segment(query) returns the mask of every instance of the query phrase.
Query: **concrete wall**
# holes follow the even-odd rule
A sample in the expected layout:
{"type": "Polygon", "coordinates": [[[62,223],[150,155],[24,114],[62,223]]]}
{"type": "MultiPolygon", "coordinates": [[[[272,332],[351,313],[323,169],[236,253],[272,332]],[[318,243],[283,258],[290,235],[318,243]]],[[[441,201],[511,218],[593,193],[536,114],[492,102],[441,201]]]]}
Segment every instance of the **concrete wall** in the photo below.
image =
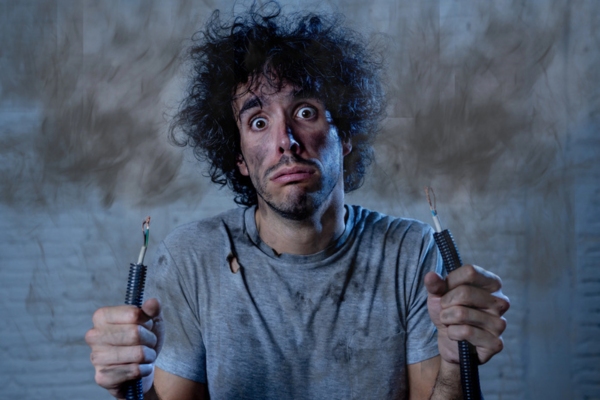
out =
{"type": "MultiPolygon", "coordinates": [[[[600,3],[593,1],[526,1],[425,0],[324,1],[284,1],[287,10],[308,9],[343,12],[350,24],[387,48],[389,108],[385,128],[376,145],[377,159],[363,188],[347,199],[390,214],[429,220],[422,186],[433,185],[438,196],[438,210],[460,246],[463,260],[484,266],[503,277],[506,293],[512,300],[504,352],[480,369],[486,399],[600,399],[600,61],[600,3]]],[[[166,143],[166,126],[183,88],[178,55],[213,9],[231,10],[227,1],[134,1],[0,0],[0,321],[0,399],[106,399],[110,397],[94,384],[88,348],[83,339],[96,307],[122,302],[127,271],[140,246],[139,224],[144,216],[152,215],[151,247],[178,224],[232,207],[230,192],[212,187],[189,153],[166,143]]]]}

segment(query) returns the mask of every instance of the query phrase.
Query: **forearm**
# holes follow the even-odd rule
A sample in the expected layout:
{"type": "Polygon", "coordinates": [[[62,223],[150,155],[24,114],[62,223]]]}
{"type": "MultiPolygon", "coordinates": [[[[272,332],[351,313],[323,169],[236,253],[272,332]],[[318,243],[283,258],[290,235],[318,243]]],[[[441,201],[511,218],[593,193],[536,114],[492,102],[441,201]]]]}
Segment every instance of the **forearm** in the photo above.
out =
{"type": "Polygon", "coordinates": [[[144,394],[144,400],[161,400],[155,390],[154,385],[153,385],[149,391],[144,394]]]}
{"type": "Polygon", "coordinates": [[[457,364],[453,364],[446,362],[442,358],[439,371],[435,383],[430,400],[459,400],[463,399],[460,375],[460,366],[457,364]]]}

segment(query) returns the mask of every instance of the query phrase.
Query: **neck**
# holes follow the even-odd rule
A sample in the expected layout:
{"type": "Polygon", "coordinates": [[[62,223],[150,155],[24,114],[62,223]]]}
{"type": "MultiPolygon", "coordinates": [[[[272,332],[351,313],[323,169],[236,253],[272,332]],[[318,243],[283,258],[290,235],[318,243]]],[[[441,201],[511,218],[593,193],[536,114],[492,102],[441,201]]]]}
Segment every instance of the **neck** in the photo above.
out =
{"type": "Polygon", "coordinates": [[[320,209],[308,218],[301,220],[291,220],[283,217],[270,208],[267,204],[259,200],[255,217],[256,224],[261,240],[279,254],[284,253],[302,255],[314,254],[325,249],[342,234],[345,228],[345,212],[342,194],[339,199],[334,197],[330,203],[320,209]]]}

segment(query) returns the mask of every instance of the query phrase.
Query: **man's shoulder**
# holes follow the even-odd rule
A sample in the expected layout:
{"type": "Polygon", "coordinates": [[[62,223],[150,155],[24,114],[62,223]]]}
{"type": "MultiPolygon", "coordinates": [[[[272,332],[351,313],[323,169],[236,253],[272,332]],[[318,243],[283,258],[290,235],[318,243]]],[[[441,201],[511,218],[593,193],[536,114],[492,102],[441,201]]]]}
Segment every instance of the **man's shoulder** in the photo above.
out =
{"type": "Polygon", "coordinates": [[[416,219],[389,215],[378,211],[374,211],[358,205],[349,205],[354,216],[355,225],[364,228],[379,230],[387,232],[393,232],[405,234],[415,234],[423,236],[429,236],[433,231],[430,225],[416,219]]]}
{"type": "Polygon", "coordinates": [[[186,223],[177,227],[168,234],[164,240],[166,244],[187,242],[189,241],[206,240],[215,237],[217,232],[243,229],[244,223],[244,214],[247,208],[242,207],[238,207],[223,212],[214,216],[186,223]]]}

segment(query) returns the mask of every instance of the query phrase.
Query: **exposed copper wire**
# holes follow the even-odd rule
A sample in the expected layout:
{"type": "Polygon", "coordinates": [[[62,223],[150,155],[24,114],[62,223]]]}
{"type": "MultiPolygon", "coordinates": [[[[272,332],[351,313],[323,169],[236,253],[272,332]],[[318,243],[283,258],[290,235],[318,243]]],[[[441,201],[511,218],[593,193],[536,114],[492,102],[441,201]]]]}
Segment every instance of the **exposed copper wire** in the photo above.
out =
{"type": "Polygon", "coordinates": [[[436,200],[435,193],[431,187],[425,187],[425,191],[427,200],[429,204],[431,211],[436,212],[436,200]],[[433,203],[431,200],[431,195],[433,196],[433,203]]]}
{"type": "Polygon", "coordinates": [[[142,264],[144,259],[148,244],[149,240],[149,231],[151,216],[147,216],[142,223],[142,229],[144,238],[144,242],[139,255],[137,264],[142,264]]]}
{"type": "Polygon", "coordinates": [[[426,187],[425,189],[425,193],[428,201],[432,216],[434,225],[434,228],[436,232],[441,232],[442,230],[441,224],[437,214],[436,205],[436,200],[435,193],[431,187],[426,187]],[[433,202],[432,200],[433,197],[433,202]]]}
{"type": "Polygon", "coordinates": [[[147,217],[146,217],[142,223],[142,228],[144,239],[144,246],[146,246],[148,245],[149,237],[149,230],[151,217],[149,216],[147,217]]]}
{"type": "Polygon", "coordinates": [[[145,218],[142,223],[142,229],[144,233],[149,229],[151,217],[149,216],[145,218]]]}

